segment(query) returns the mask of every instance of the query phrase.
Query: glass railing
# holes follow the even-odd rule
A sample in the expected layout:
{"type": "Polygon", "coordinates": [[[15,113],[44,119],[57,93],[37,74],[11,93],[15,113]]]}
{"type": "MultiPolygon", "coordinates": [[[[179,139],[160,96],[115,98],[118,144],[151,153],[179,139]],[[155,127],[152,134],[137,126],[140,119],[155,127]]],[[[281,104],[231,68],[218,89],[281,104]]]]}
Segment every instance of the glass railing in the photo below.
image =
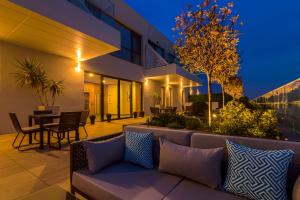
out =
{"type": "Polygon", "coordinates": [[[281,126],[285,127],[290,131],[300,134],[300,78],[297,79],[287,84],[268,93],[256,99],[256,101],[260,104],[265,105],[274,109],[277,110],[279,117],[279,122],[281,126]]]}
{"type": "Polygon", "coordinates": [[[101,20],[109,25],[114,26],[115,24],[114,16],[115,12],[115,8],[113,3],[109,0],[102,0],[94,2],[93,3],[87,0],[66,0],[87,13],[101,20]]]}

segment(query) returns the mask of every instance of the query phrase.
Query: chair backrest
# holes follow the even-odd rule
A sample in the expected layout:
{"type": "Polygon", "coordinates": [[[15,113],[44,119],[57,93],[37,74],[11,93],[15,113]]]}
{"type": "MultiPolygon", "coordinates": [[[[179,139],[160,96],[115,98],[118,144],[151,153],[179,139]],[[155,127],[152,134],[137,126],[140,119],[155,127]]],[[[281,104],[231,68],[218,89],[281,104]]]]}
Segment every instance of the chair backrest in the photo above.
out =
{"type": "Polygon", "coordinates": [[[10,118],[14,127],[17,132],[18,133],[19,133],[23,132],[20,124],[18,119],[16,115],[16,113],[9,113],[10,118]]]}
{"type": "MultiPolygon", "coordinates": [[[[40,115],[49,114],[53,114],[52,110],[34,110],[33,113],[35,115],[40,115]]],[[[44,119],[43,122],[45,124],[49,123],[53,123],[53,119],[51,118],[46,118],[48,119],[44,119]]],[[[38,119],[34,119],[34,124],[38,125],[39,123],[40,125],[40,120],[38,119]]]]}
{"type": "Polygon", "coordinates": [[[59,129],[59,130],[63,132],[66,131],[70,131],[77,130],[79,127],[80,120],[81,116],[81,112],[62,112],[60,116],[59,129]]]}
{"type": "Polygon", "coordinates": [[[87,110],[83,111],[81,113],[80,123],[84,125],[87,123],[87,120],[89,116],[89,111],[87,110]]]}
{"type": "Polygon", "coordinates": [[[158,108],[154,107],[150,107],[151,114],[155,115],[156,113],[156,109],[158,108]]]}
{"type": "Polygon", "coordinates": [[[172,107],[171,113],[174,114],[176,114],[177,108],[178,107],[172,107]]]}

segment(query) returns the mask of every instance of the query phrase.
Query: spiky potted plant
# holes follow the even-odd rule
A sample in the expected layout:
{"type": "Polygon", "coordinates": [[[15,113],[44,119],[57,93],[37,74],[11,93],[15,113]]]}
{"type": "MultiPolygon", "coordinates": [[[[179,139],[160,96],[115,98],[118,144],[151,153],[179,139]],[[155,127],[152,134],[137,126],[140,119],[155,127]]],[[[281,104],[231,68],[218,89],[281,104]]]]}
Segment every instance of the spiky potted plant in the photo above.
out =
{"type": "Polygon", "coordinates": [[[59,111],[59,106],[55,106],[55,101],[57,96],[59,96],[63,93],[64,87],[63,82],[65,81],[61,80],[61,81],[50,80],[48,86],[48,88],[50,95],[52,99],[52,104],[51,106],[47,106],[47,110],[48,109],[53,111],[53,113],[58,113],[59,111]]]}
{"type": "Polygon", "coordinates": [[[48,80],[47,76],[46,71],[41,68],[41,65],[36,58],[26,58],[22,60],[17,60],[17,69],[15,73],[13,73],[14,77],[16,78],[16,82],[19,87],[25,87],[33,89],[39,101],[39,106],[38,104],[39,109],[43,109],[46,107],[44,106],[48,104],[47,92],[48,80]]]}

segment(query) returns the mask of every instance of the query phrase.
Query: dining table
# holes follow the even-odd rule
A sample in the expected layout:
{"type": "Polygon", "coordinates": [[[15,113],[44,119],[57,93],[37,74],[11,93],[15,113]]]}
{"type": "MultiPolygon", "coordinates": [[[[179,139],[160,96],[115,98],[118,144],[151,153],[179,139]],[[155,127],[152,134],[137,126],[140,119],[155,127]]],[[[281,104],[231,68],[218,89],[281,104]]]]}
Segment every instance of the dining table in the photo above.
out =
{"type": "MultiPolygon", "coordinates": [[[[44,135],[43,133],[45,129],[45,121],[51,119],[56,119],[60,118],[60,115],[58,114],[40,114],[36,115],[32,114],[28,116],[28,122],[29,126],[33,126],[33,120],[39,121],[40,137],[39,144],[39,148],[42,149],[44,148],[44,135]]],[[[30,134],[29,143],[32,143],[32,137],[30,134]]],[[[50,141],[48,141],[48,144],[50,144],[50,141]]]]}

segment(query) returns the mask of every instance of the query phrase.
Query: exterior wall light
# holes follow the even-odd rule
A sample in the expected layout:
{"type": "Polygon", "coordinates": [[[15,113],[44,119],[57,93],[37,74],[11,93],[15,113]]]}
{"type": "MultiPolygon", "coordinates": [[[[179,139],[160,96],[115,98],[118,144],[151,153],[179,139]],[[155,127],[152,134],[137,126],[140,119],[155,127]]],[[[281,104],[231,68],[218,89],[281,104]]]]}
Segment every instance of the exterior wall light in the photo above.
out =
{"type": "Polygon", "coordinates": [[[81,70],[81,66],[80,62],[78,62],[76,68],[75,66],[75,71],[78,72],[82,71],[81,70]]]}
{"type": "Polygon", "coordinates": [[[144,82],[145,85],[148,85],[149,80],[146,78],[144,82]]]}
{"type": "Polygon", "coordinates": [[[93,73],[89,73],[89,77],[93,77],[95,75],[93,73]]]}

